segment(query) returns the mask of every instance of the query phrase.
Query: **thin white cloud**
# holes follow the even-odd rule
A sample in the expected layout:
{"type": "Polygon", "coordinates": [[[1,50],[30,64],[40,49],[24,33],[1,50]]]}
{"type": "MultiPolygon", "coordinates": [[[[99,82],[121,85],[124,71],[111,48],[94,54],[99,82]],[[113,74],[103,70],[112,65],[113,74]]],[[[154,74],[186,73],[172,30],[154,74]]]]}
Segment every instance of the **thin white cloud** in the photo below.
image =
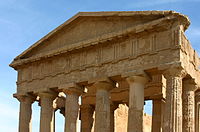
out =
{"type": "Polygon", "coordinates": [[[200,40],[200,27],[192,27],[187,30],[186,31],[186,35],[189,39],[190,40],[192,41],[193,39],[193,41],[200,40]]]}
{"type": "Polygon", "coordinates": [[[189,30],[189,34],[192,36],[200,36],[200,28],[193,28],[189,30]]]}

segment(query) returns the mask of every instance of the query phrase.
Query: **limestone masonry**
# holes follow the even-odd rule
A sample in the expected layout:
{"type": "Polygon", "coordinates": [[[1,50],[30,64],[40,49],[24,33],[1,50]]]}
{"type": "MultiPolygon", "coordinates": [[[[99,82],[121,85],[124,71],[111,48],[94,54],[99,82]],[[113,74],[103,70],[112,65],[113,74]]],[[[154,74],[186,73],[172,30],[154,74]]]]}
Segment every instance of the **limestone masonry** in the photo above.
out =
{"type": "Polygon", "coordinates": [[[188,132],[200,132],[200,92],[199,88],[200,84],[200,74],[199,69],[200,63],[199,58],[196,52],[191,46],[184,33],[190,24],[188,17],[179,13],[172,11],[116,11],[112,12],[81,12],[77,14],[38,41],[14,59],[10,66],[14,68],[18,73],[17,84],[17,90],[13,97],[18,99],[20,103],[19,126],[19,132],[31,132],[31,127],[32,103],[38,101],[41,108],[40,119],[40,132],[55,132],[54,112],[59,109],[65,120],[64,132],[77,132],[77,120],[81,120],[81,132],[188,132]],[[144,100],[153,100],[152,128],[151,125],[151,117],[144,114],[144,100]]]}

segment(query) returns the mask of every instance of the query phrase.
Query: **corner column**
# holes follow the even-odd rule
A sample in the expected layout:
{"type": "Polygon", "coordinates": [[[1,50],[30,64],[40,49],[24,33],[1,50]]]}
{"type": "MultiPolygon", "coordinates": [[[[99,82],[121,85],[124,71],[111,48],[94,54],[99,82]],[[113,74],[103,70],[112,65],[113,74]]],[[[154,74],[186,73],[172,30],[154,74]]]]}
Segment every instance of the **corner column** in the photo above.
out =
{"type": "Polygon", "coordinates": [[[200,130],[200,90],[197,90],[195,93],[195,132],[199,132],[200,130]]]}
{"type": "Polygon", "coordinates": [[[95,115],[95,132],[110,132],[110,93],[109,91],[114,87],[112,83],[113,82],[105,81],[102,81],[95,83],[94,86],[96,89],[96,98],[95,115]]]}
{"type": "Polygon", "coordinates": [[[171,68],[164,73],[166,80],[166,102],[165,106],[164,123],[164,127],[163,132],[182,132],[182,80],[185,75],[186,75],[184,70],[176,68],[171,68]]]}
{"type": "Polygon", "coordinates": [[[93,106],[92,106],[88,104],[82,104],[80,109],[81,111],[81,132],[91,132],[94,119],[93,118],[94,109],[93,106]]]}
{"type": "Polygon", "coordinates": [[[32,127],[32,103],[33,103],[35,99],[36,98],[31,96],[25,95],[14,95],[14,97],[15,97],[19,100],[20,104],[19,120],[19,129],[18,127],[19,132],[31,132],[32,130],[31,131],[32,127]]]}
{"type": "Polygon", "coordinates": [[[63,92],[66,94],[65,111],[65,126],[64,131],[67,132],[76,132],[77,130],[77,120],[79,112],[79,106],[78,102],[79,100],[79,96],[83,93],[83,89],[79,86],[73,83],[71,84],[67,84],[69,85],[64,86],[64,88],[62,88],[63,92]]]}
{"type": "Polygon", "coordinates": [[[57,95],[58,94],[47,92],[42,92],[44,93],[39,93],[40,101],[41,108],[40,117],[40,132],[54,132],[54,111],[53,102],[55,99],[57,95]]]}
{"type": "Polygon", "coordinates": [[[182,95],[183,99],[183,132],[194,132],[195,130],[195,91],[197,88],[196,84],[195,84],[194,80],[190,79],[191,80],[184,80],[183,83],[183,97],[182,95]]]}
{"type": "Polygon", "coordinates": [[[127,79],[127,80],[129,84],[130,88],[129,93],[129,103],[128,120],[128,132],[143,132],[143,118],[144,100],[144,88],[147,81],[148,80],[144,77],[140,76],[133,76],[128,78],[127,79]]]}

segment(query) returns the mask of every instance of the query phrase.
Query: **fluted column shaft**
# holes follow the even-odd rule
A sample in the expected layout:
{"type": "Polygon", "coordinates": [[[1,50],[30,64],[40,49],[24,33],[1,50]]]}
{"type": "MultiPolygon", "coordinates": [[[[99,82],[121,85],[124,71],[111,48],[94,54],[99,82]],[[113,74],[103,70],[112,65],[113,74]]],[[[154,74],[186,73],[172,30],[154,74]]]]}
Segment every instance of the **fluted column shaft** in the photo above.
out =
{"type": "Polygon", "coordinates": [[[195,130],[195,92],[196,88],[197,88],[195,83],[191,80],[187,80],[183,82],[183,97],[182,95],[183,99],[183,132],[194,132],[195,130]]]}
{"type": "Polygon", "coordinates": [[[110,95],[109,90],[110,90],[114,87],[113,86],[111,83],[107,82],[98,82],[93,85],[96,87],[96,98],[95,115],[95,132],[110,132],[110,98],[109,100],[110,95]]]}
{"type": "Polygon", "coordinates": [[[19,120],[19,132],[31,132],[32,130],[31,131],[32,127],[32,103],[34,102],[35,98],[28,96],[17,96],[19,97],[15,97],[20,101],[20,105],[19,120]]]}
{"type": "Polygon", "coordinates": [[[147,81],[148,80],[144,77],[140,76],[133,76],[128,78],[127,79],[127,80],[129,84],[130,88],[129,93],[129,103],[128,120],[128,132],[143,132],[143,118],[144,100],[144,88],[147,81]]]}
{"type": "Polygon", "coordinates": [[[65,132],[76,132],[77,130],[77,121],[79,109],[79,105],[78,102],[79,98],[79,94],[75,93],[71,92],[73,93],[68,93],[66,98],[65,109],[65,132]]]}
{"type": "Polygon", "coordinates": [[[162,99],[153,99],[153,108],[152,123],[152,132],[162,132],[163,115],[164,113],[163,114],[163,109],[165,101],[162,99]]]}
{"type": "Polygon", "coordinates": [[[78,100],[79,102],[79,97],[83,92],[83,88],[78,85],[75,83],[70,83],[59,87],[59,89],[60,89],[66,94],[65,109],[65,123],[64,132],[76,132],[77,130],[77,120],[79,112],[79,105],[78,100]]]}
{"type": "Polygon", "coordinates": [[[87,104],[83,104],[82,106],[81,104],[81,132],[91,132],[94,119],[93,118],[94,109],[91,105],[87,104]]]}
{"type": "Polygon", "coordinates": [[[200,130],[200,90],[197,90],[195,93],[195,132],[199,132],[200,130]]]}
{"type": "Polygon", "coordinates": [[[56,97],[56,95],[52,93],[41,93],[39,94],[40,98],[41,111],[40,114],[40,132],[54,132],[54,111],[53,102],[56,97]]]}
{"type": "Polygon", "coordinates": [[[163,131],[166,132],[182,132],[182,79],[185,74],[185,72],[179,69],[173,68],[175,69],[170,69],[165,73],[166,81],[166,102],[165,106],[164,123],[164,127],[163,131]]]}

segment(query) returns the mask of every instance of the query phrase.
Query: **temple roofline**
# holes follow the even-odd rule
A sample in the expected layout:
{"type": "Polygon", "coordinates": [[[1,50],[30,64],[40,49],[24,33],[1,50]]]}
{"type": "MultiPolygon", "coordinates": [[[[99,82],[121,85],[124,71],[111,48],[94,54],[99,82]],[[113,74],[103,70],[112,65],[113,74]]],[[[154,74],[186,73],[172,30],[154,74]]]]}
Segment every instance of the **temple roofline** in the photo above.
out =
{"type": "MultiPolygon", "coordinates": [[[[182,19],[180,22],[183,23],[184,27],[184,31],[185,30],[189,27],[190,23],[189,18],[186,16],[182,14],[178,13],[174,11],[112,11],[108,12],[106,11],[104,12],[80,12],[75,15],[59,26],[42,38],[31,46],[30,47],[15,58],[14,61],[20,59],[35,48],[37,47],[45,41],[46,41],[52,37],[55,34],[59,31],[63,29],[63,28],[71,23],[75,20],[80,17],[92,17],[99,16],[97,17],[114,16],[150,16],[148,15],[157,16],[161,16],[161,18],[166,17],[173,16],[177,18],[182,19]]],[[[15,66],[11,63],[10,67],[14,67],[15,66]]]]}

